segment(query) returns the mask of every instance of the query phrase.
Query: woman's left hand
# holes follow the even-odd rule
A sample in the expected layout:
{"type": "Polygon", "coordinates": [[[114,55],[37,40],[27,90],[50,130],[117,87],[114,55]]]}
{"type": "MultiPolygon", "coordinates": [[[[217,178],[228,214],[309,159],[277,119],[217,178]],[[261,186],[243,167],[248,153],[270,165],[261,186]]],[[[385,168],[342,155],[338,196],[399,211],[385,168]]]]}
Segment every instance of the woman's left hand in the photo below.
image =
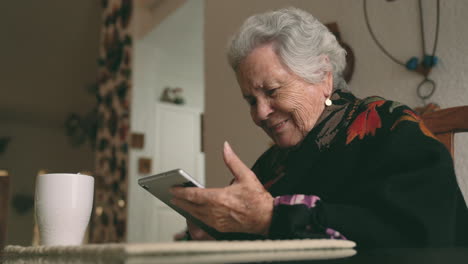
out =
{"type": "Polygon", "coordinates": [[[180,187],[175,187],[170,190],[174,197],[171,202],[189,213],[206,224],[221,232],[238,232],[265,235],[266,236],[270,227],[273,209],[273,197],[268,193],[252,171],[241,161],[233,151],[228,143],[225,141],[223,155],[225,163],[235,178],[234,182],[229,186],[222,188],[200,188],[190,187],[186,188],[180,187]]]}

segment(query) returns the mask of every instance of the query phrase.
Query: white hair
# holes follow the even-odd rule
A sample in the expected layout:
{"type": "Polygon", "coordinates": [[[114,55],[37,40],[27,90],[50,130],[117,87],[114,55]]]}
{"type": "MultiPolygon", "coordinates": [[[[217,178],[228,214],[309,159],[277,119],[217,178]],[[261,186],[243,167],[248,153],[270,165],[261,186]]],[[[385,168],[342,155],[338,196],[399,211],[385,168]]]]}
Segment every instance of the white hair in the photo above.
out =
{"type": "Polygon", "coordinates": [[[310,14],[297,8],[291,7],[287,8],[254,15],[248,18],[241,27],[238,33],[234,35],[229,44],[227,54],[229,63],[236,73],[239,66],[243,59],[249,55],[254,49],[262,45],[271,43],[280,59],[290,70],[305,80],[311,83],[320,83],[325,77],[327,72],[332,72],[333,76],[334,89],[341,86],[345,83],[342,76],[342,72],[346,64],[345,56],[346,52],[339,44],[335,37],[326,27],[310,14]]]}

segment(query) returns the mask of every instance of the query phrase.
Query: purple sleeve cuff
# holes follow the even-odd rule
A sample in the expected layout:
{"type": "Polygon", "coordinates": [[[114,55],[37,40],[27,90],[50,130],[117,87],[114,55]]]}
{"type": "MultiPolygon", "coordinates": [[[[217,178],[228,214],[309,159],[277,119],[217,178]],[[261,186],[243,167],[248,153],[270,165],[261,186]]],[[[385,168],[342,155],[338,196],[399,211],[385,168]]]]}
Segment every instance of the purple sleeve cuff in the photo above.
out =
{"type": "Polygon", "coordinates": [[[297,205],[302,204],[306,206],[308,207],[306,208],[314,208],[320,199],[318,196],[310,195],[297,194],[293,195],[289,195],[279,196],[275,197],[274,201],[274,205],[275,207],[281,204],[284,205],[297,205]]]}
{"type": "Polygon", "coordinates": [[[296,195],[288,195],[278,196],[274,198],[274,212],[272,222],[272,227],[270,230],[270,236],[280,238],[320,238],[339,239],[346,240],[346,237],[336,230],[323,226],[323,222],[319,221],[323,212],[321,209],[322,205],[320,197],[313,195],[294,194],[296,195]]]}

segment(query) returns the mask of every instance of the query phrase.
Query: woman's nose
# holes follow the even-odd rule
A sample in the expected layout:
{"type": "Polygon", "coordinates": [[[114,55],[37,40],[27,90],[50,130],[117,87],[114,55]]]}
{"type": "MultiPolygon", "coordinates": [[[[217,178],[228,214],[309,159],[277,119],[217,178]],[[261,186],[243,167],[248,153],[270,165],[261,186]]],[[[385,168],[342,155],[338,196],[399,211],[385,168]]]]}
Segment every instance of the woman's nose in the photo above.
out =
{"type": "Polygon", "coordinates": [[[256,113],[258,121],[259,120],[266,120],[273,111],[273,110],[270,104],[267,100],[259,100],[257,103],[257,109],[256,113]]]}

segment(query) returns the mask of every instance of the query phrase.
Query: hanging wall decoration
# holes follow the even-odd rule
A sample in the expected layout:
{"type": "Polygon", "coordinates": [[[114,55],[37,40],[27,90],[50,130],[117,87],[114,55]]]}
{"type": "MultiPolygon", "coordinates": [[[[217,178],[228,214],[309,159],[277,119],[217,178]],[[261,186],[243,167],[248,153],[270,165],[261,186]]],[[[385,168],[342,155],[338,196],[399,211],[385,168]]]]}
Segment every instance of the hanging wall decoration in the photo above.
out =
{"type": "Polygon", "coordinates": [[[95,189],[95,207],[90,226],[90,243],[124,242],[126,238],[126,227],[127,213],[126,206],[128,184],[127,179],[129,132],[129,121],[131,81],[131,61],[132,39],[129,26],[130,17],[132,12],[132,0],[102,0],[102,16],[101,39],[98,64],[99,64],[97,101],[98,101],[97,118],[96,153],[95,189]]]}
{"type": "MultiPolygon", "coordinates": [[[[363,6],[365,21],[370,34],[372,38],[381,51],[390,59],[396,63],[404,67],[408,70],[421,74],[424,78],[419,84],[416,91],[419,98],[426,104],[426,100],[430,98],[434,93],[436,89],[436,82],[428,77],[432,68],[436,66],[438,62],[438,57],[436,56],[440,19],[440,0],[436,0],[436,17],[435,34],[433,46],[431,54],[426,48],[425,33],[422,5],[422,0],[418,0],[420,26],[420,30],[422,42],[422,51],[423,55],[421,60],[416,56],[411,57],[406,63],[397,59],[397,58],[388,52],[378,40],[370,24],[367,9],[367,0],[363,0],[363,6]]],[[[389,2],[395,2],[391,0],[386,0],[389,2]]]]}

